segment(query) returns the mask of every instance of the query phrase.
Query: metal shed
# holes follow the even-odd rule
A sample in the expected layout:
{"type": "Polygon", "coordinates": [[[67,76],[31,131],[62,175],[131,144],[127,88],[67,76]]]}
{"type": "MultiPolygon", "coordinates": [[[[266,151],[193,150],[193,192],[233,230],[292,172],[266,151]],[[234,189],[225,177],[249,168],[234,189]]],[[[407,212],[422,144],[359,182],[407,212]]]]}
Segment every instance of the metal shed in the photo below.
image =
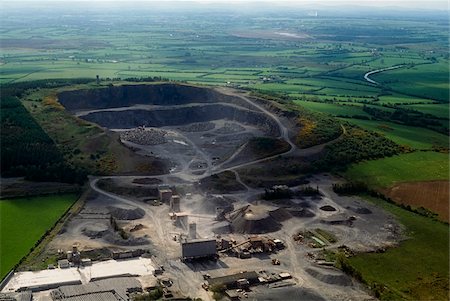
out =
{"type": "Polygon", "coordinates": [[[181,243],[182,249],[182,259],[185,260],[193,259],[208,258],[217,258],[217,244],[215,239],[197,239],[195,240],[191,240],[181,243]]]}

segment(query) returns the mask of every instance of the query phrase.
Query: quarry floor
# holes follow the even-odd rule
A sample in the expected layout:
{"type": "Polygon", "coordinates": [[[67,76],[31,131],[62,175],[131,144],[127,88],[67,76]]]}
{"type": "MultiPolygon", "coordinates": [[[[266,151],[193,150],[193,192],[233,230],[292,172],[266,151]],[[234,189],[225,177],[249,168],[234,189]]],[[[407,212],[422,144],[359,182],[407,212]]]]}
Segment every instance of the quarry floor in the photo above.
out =
{"type": "MultiPolygon", "coordinates": [[[[316,216],[300,218],[294,217],[285,221],[281,230],[260,235],[282,240],[287,245],[285,249],[273,254],[256,255],[248,259],[241,259],[223,254],[218,261],[206,261],[194,263],[185,263],[180,260],[181,254],[180,243],[173,238],[187,233],[186,229],[175,226],[169,216],[170,210],[167,204],[156,206],[149,205],[138,199],[127,198],[99,189],[96,184],[98,179],[91,180],[91,187],[97,195],[85,205],[85,209],[92,211],[107,206],[121,206],[128,209],[140,208],[146,212],[142,218],[131,220],[121,220],[120,224],[129,229],[139,224],[145,227],[133,233],[134,237],[146,237],[149,243],[130,245],[108,241],[101,237],[93,239],[84,235],[81,229],[93,223],[105,223],[100,219],[73,219],[69,224],[66,232],[56,237],[49,246],[52,250],[65,249],[75,243],[82,249],[102,248],[106,247],[118,250],[126,250],[140,248],[151,250],[153,262],[157,265],[163,265],[165,269],[164,276],[173,280],[172,290],[186,296],[195,296],[207,300],[212,300],[212,296],[200,286],[204,283],[203,274],[209,274],[213,277],[227,275],[243,271],[266,271],[272,273],[288,272],[294,277],[280,287],[257,286],[249,294],[250,300],[264,300],[265,296],[273,294],[277,296],[306,296],[313,300],[371,300],[372,298],[362,286],[334,268],[320,266],[311,254],[318,254],[320,250],[294,241],[293,236],[303,230],[320,228],[336,236],[339,240],[334,244],[330,244],[325,248],[335,248],[343,244],[355,251],[371,251],[394,245],[401,239],[401,229],[393,217],[376,207],[358,198],[337,196],[332,190],[332,184],[340,180],[327,175],[318,175],[310,180],[310,186],[318,187],[323,196],[319,198],[305,198],[297,201],[307,205],[316,216]],[[355,220],[352,226],[344,225],[333,225],[323,222],[333,220],[345,220],[354,215],[355,220]],[[334,207],[336,211],[324,211],[319,208],[326,205],[334,207]],[[274,258],[279,259],[281,264],[275,267],[271,262],[274,258]],[[363,215],[354,211],[359,208],[367,209],[363,215]],[[314,270],[319,273],[312,275],[309,270],[314,270]]],[[[181,211],[189,216],[189,222],[197,222],[197,237],[202,238],[218,237],[212,230],[218,224],[213,213],[206,213],[199,210],[207,199],[205,195],[193,194],[189,200],[182,198],[181,211]]],[[[236,200],[233,204],[236,209],[250,203],[254,204],[263,190],[253,189],[227,195],[236,200]]],[[[228,233],[219,235],[223,239],[233,239],[238,242],[246,240],[251,234],[228,233]]],[[[115,179],[129,184],[129,177],[115,179]]],[[[159,177],[167,183],[167,176],[159,177]]]]}

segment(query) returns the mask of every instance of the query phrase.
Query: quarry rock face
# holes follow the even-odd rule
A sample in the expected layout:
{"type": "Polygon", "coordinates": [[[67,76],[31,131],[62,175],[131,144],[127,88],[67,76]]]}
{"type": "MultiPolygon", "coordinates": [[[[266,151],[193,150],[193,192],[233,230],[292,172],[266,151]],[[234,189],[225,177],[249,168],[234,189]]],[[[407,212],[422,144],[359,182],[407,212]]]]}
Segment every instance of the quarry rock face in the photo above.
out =
{"type": "MultiPolygon", "coordinates": [[[[202,123],[222,119],[235,121],[256,126],[270,136],[279,136],[279,128],[275,122],[265,114],[257,110],[247,102],[238,97],[222,94],[215,90],[206,88],[185,85],[171,84],[155,84],[151,85],[132,85],[114,86],[103,88],[69,91],[61,92],[58,96],[58,101],[71,113],[84,112],[79,117],[88,121],[96,123],[103,127],[128,129],[143,126],[151,127],[178,126],[194,123],[202,123]]],[[[233,131],[240,130],[229,126],[222,130],[233,131]]],[[[190,131],[196,131],[196,127],[186,129],[190,131]]]]}

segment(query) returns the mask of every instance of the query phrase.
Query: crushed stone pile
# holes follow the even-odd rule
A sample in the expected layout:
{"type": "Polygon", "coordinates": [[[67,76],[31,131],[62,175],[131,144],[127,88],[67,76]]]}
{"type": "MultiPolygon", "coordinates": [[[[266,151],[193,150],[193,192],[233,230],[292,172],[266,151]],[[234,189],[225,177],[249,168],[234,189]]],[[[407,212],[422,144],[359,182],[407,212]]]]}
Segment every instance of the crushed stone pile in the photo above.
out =
{"type": "Polygon", "coordinates": [[[113,217],[120,220],[135,220],[144,217],[145,213],[143,209],[135,207],[122,205],[120,206],[109,206],[108,209],[113,217]]]}
{"type": "Polygon", "coordinates": [[[88,237],[93,239],[98,238],[100,238],[107,234],[109,229],[110,229],[109,225],[105,223],[94,223],[86,225],[82,230],[82,233],[88,237]]]}
{"type": "Polygon", "coordinates": [[[162,144],[167,142],[166,136],[168,132],[157,128],[138,127],[130,130],[125,131],[120,133],[121,140],[129,141],[130,142],[141,145],[155,145],[162,144]]]}
{"type": "Polygon", "coordinates": [[[286,209],[273,206],[261,205],[248,205],[232,212],[227,216],[233,232],[238,233],[258,234],[263,233],[275,232],[281,229],[281,222],[292,217],[292,216],[286,209]]]}
{"type": "Polygon", "coordinates": [[[305,270],[305,271],[313,277],[325,283],[334,285],[343,286],[351,286],[352,282],[351,278],[339,271],[328,269],[323,269],[309,268],[305,270]]]}

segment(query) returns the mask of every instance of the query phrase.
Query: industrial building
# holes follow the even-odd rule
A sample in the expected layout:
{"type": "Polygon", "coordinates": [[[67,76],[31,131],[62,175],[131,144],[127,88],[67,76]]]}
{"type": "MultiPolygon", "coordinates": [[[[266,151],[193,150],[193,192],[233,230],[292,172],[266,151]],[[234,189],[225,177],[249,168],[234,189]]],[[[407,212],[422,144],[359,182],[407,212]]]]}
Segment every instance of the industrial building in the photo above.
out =
{"type": "Polygon", "coordinates": [[[209,286],[219,286],[224,285],[228,289],[240,288],[245,284],[247,287],[255,284],[259,284],[258,274],[254,270],[249,272],[244,272],[218,277],[208,279],[209,286]]]}
{"type": "Polygon", "coordinates": [[[165,186],[162,186],[158,187],[159,200],[164,203],[168,203],[171,201],[172,195],[172,190],[168,188],[165,186]]]}
{"type": "Polygon", "coordinates": [[[0,293],[0,300],[3,301],[31,301],[32,299],[32,292],[30,291],[25,291],[23,292],[4,293],[0,293]]]}
{"type": "Polygon", "coordinates": [[[170,201],[170,208],[172,212],[179,212],[181,211],[180,204],[180,196],[176,195],[172,195],[170,201]]]}
{"type": "Polygon", "coordinates": [[[196,239],[197,237],[196,238],[197,233],[196,228],[196,223],[189,223],[188,235],[189,239],[196,239]]]}
{"type": "Polygon", "coordinates": [[[57,301],[61,300],[70,301],[116,301],[131,300],[130,295],[133,293],[142,292],[142,288],[141,284],[137,279],[130,277],[122,277],[120,278],[113,278],[91,282],[83,285],[76,285],[62,286],[55,290],[51,294],[52,300],[57,301]]]}
{"type": "Polygon", "coordinates": [[[185,241],[181,243],[182,251],[182,260],[210,259],[217,259],[218,256],[217,251],[217,243],[215,239],[197,239],[185,241]]]}

